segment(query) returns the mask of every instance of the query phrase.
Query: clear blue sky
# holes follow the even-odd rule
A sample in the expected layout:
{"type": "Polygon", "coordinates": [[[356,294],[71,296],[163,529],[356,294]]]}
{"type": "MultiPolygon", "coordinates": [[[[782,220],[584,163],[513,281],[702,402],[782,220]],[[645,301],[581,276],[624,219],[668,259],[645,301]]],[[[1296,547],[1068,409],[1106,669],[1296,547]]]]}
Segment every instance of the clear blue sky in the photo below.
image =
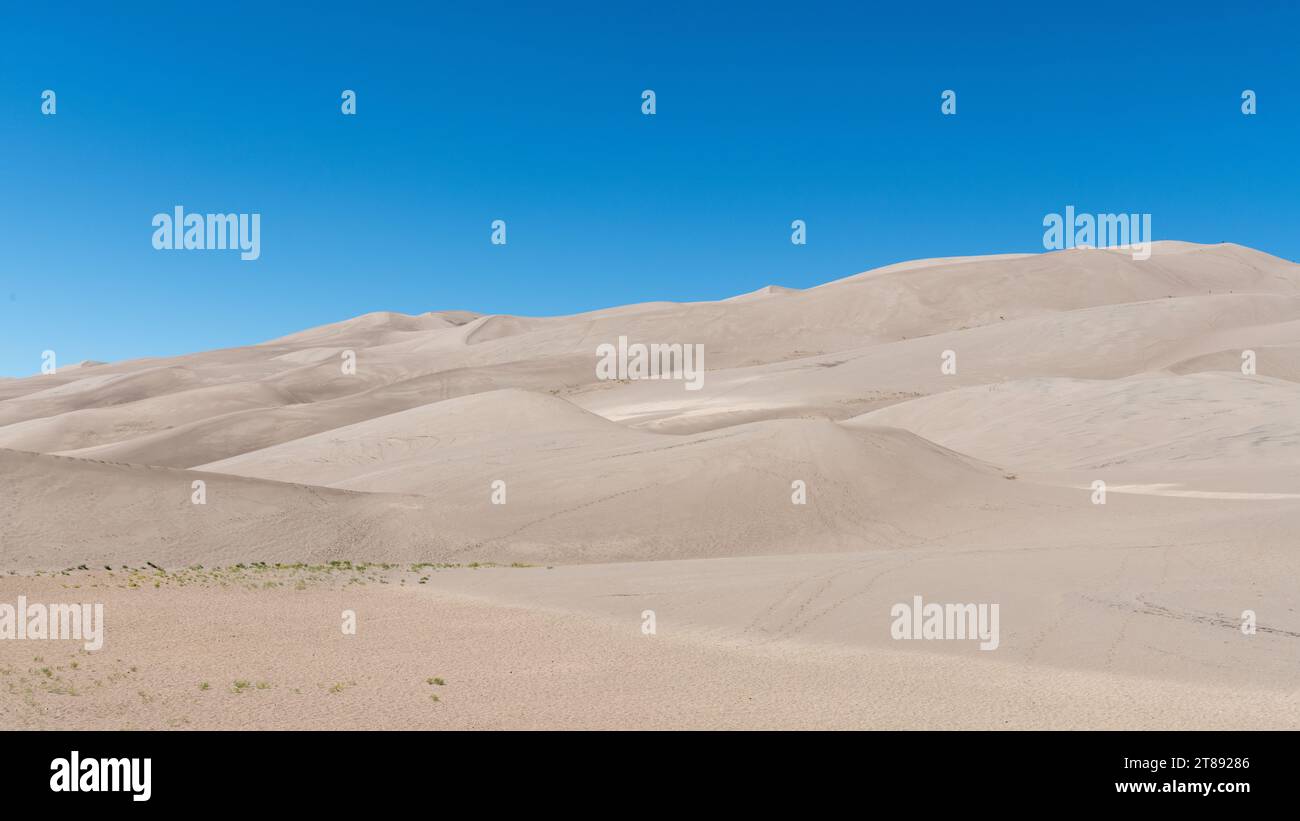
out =
{"type": "Polygon", "coordinates": [[[1072,204],[1085,212],[1151,212],[1155,237],[1244,243],[1291,259],[1300,258],[1300,13],[1282,2],[1206,10],[1201,3],[990,4],[986,3],[539,3],[310,5],[114,3],[127,11],[88,12],[58,3],[7,4],[0,26],[0,375],[36,373],[43,349],[56,350],[60,364],[173,354],[249,343],[378,309],[416,313],[443,308],[546,316],[644,300],[722,298],[772,283],[800,288],[911,257],[1041,250],[1043,216],[1072,204]],[[178,204],[199,212],[259,212],[262,216],[261,259],[242,263],[236,253],[154,251],[150,219],[178,204]],[[491,220],[508,222],[508,246],[489,244],[491,220]],[[958,116],[940,115],[940,92],[958,92],[958,116]],[[340,92],[358,91],[358,115],[340,114],[340,92]],[[808,245],[791,245],[789,223],[807,220],[808,245]],[[57,91],[58,114],[41,116],[40,93],[57,91]],[[1259,114],[1242,116],[1239,95],[1257,91],[1259,114]],[[658,94],[657,115],[641,115],[641,91],[658,94]]]}

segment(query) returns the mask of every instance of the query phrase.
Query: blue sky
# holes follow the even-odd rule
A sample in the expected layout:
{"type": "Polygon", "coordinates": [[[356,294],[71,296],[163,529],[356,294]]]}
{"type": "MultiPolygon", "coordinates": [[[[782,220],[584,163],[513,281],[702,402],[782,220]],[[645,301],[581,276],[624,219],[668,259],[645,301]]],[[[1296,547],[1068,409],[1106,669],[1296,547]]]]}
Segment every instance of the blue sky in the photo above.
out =
{"type": "Polygon", "coordinates": [[[1082,212],[1150,212],[1156,238],[1236,242],[1299,259],[1300,13],[1281,2],[1212,10],[1185,3],[988,4],[748,3],[240,4],[193,5],[117,3],[111,13],[49,2],[4,10],[0,43],[0,375],[38,372],[42,350],[55,349],[61,363],[168,355],[250,343],[375,310],[561,314],[638,301],[723,298],[771,283],[802,288],[901,259],[1042,249],[1042,216],[1073,204],[1082,212]],[[153,250],[151,218],[180,204],[193,211],[261,213],[261,259],[244,263],[235,252],[153,250]],[[807,221],[808,245],[790,244],[791,220],[807,221]],[[507,220],[508,245],[489,243],[493,219],[507,220]],[[940,115],[942,90],[957,91],[958,115],[940,115]],[[355,118],[339,112],[344,88],[359,94],[355,118]],[[1257,92],[1259,114],[1242,116],[1239,95],[1257,92]],[[57,115],[41,115],[41,91],[57,92],[57,115]],[[657,93],[656,115],[641,114],[641,91],[657,93]]]}

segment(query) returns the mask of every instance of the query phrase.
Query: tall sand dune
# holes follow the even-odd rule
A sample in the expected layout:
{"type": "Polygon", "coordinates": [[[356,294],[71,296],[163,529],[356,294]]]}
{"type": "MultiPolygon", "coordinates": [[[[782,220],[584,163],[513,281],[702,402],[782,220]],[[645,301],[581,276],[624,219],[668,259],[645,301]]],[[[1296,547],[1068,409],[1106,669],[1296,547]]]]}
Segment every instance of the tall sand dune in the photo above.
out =
{"type": "MultiPolygon", "coordinates": [[[[118,685],[88,689],[74,718],[59,701],[76,682],[21,681],[0,703],[17,727],[230,726],[238,711],[197,703],[196,681],[264,675],[274,680],[251,726],[431,726],[1300,727],[1293,673],[1300,661],[1300,628],[1290,588],[1300,569],[1300,266],[1239,245],[1156,242],[1147,261],[1110,249],[906,261],[801,290],[768,285],[727,300],[616,306],[569,316],[522,317],[454,310],[412,314],[376,312],[229,350],[61,368],[55,374],[0,380],[0,572],[0,587],[14,595],[84,587],[113,604],[113,658],[147,667],[160,696],[151,702],[118,685]],[[919,594],[929,601],[998,603],[1003,624],[996,651],[969,642],[901,642],[890,635],[890,608],[919,594]],[[619,341],[704,346],[701,389],[681,379],[598,379],[596,350],[619,341]],[[440,712],[410,719],[424,677],[442,673],[467,689],[448,693],[440,712]],[[342,610],[359,613],[365,639],[338,640],[342,610]],[[321,635],[309,654],[283,639],[286,624],[295,635],[321,635]],[[220,637],[210,651],[194,648],[215,623],[220,637]],[[658,618],[658,634],[641,632],[646,612],[658,618]],[[434,656],[451,669],[415,672],[434,656]]],[[[0,643],[0,668],[22,668],[9,643],[0,643]]],[[[97,662],[95,678],[116,683],[126,673],[97,662]]]]}

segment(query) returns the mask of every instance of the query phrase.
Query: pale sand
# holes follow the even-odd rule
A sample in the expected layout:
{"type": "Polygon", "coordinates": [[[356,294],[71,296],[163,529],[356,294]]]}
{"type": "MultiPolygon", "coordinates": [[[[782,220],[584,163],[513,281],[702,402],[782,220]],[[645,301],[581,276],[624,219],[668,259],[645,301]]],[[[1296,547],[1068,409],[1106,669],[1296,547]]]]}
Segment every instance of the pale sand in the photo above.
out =
{"type": "Polygon", "coordinates": [[[1238,246],[1162,242],[1143,263],[1117,252],[1087,251],[909,261],[801,291],[771,286],[722,302],[648,303],[559,318],[375,313],[244,348],[83,367],[0,383],[0,573],[0,600],[103,601],[108,641],[99,653],[77,653],[72,642],[0,641],[0,727],[1296,727],[1300,656],[1300,413],[1300,266],[1238,246]],[[932,602],[1000,604],[1001,646],[985,653],[968,641],[892,641],[889,608],[917,594],[932,602]],[[618,340],[705,344],[707,376],[699,392],[674,381],[598,382],[595,348],[618,340]],[[191,565],[388,561],[387,570],[349,571],[182,571],[191,565]],[[533,567],[410,569],[415,562],[529,564],[533,567]],[[167,569],[127,587],[122,566],[167,569]],[[342,609],[358,611],[358,635],[339,631],[342,609]],[[658,635],[641,635],[641,611],[655,610],[658,635]],[[1240,373],[1243,349],[1256,350],[1258,374],[1240,373]],[[1107,504],[1091,504],[1094,480],[1108,482],[1107,504]],[[491,484],[507,481],[507,504],[491,504],[491,484]],[[207,505],[190,504],[194,481],[206,482],[207,505]],[[1246,609],[1258,614],[1256,635],[1238,629],[1246,609]],[[941,374],[940,356],[955,351],[958,373],[941,374]],[[795,480],[806,483],[807,505],[790,503],[795,480]],[[341,373],[343,352],[356,352],[357,374],[341,373]]]}
{"type": "MultiPolygon", "coordinates": [[[[0,597],[11,602],[19,591],[38,600],[102,600],[110,639],[98,653],[83,652],[75,642],[0,642],[0,718],[7,728],[119,729],[506,729],[711,728],[756,729],[1275,728],[1300,726],[1296,694],[1263,687],[1198,683],[923,652],[783,643],[740,645],[662,624],[656,636],[641,635],[639,612],[619,620],[536,607],[503,605],[420,587],[411,573],[405,587],[314,582],[305,590],[292,589],[294,574],[282,574],[286,588],[259,589],[198,583],[183,587],[95,588],[107,574],[77,574],[75,593],[49,580],[0,581],[0,597]],[[358,614],[357,635],[342,635],[339,615],[347,608],[358,614]]],[[[462,575],[562,573],[558,569],[437,570],[454,588],[462,575]]]]}

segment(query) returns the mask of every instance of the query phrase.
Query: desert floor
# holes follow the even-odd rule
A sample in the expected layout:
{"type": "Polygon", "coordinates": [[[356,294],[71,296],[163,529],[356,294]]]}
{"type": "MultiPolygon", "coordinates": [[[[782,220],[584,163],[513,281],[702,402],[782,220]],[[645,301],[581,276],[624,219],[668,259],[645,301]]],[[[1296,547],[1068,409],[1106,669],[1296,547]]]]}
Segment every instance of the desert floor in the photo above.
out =
{"type": "MultiPolygon", "coordinates": [[[[753,637],[718,625],[735,615],[724,602],[709,602],[704,593],[745,587],[750,578],[728,572],[701,585],[689,566],[664,567],[646,575],[636,565],[575,568],[460,568],[431,571],[236,571],[159,577],[89,572],[0,585],[9,600],[20,591],[33,600],[104,602],[109,640],[94,653],[71,641],[0,643],[0,703],[5,726],[16,728],[305,728],[478,729],[731,728],[1271,728],[1300,726],[1295,689],[1280,678],[1258,677],[1230,663],[1211,665],[1189,660],[1183,648],[1160,648],[1147,642],[1169,635],[1132,613],[1116,613],[1103,635],[1088,642],[1103,665],[1037,662],[1036,651],[1052,633],[1025,637],[1014,656],[985,661],[975,652],[942,654],[890,647],[886,641],[853,645],[753,637]],[[641,633],[641,607],[673,614],[676,601],[685,604],[681,624],[661,624],[653,637],[641,633]],[[344,636],[339,619],[345,609],[357,613],[357,633],[344,636]],[[1154,666],[1160,674],[1121,673],[1121,669],[1154,666]],[[562,611],[547,603],[555,597],[579,607],[562,611]],[[543,593],[502,599],[537,586],[543,593]]],[[[801,577],[808,591],[856,568],[845,556],[801,577]]],[[[1242,658],[1230,627],[1196,641],[1198,649],[1242,658]]],[[[776,629],[796,617],[810,599],[790,595],[784,612],[757,612],[776,629]]],[[[777,566],[747,568],[775,593],[777,566]]]]}

